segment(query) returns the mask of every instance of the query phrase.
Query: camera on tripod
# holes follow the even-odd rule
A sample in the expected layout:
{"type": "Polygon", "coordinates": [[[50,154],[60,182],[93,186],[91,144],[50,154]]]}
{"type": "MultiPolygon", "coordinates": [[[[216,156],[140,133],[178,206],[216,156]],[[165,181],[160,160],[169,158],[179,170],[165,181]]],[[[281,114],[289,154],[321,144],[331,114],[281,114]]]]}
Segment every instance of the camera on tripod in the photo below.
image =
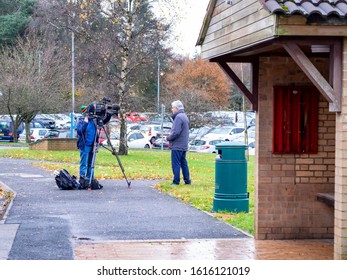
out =
{"type": "Polygon", "coordinates": [[[94,102],[88,105],[87,110],[87,112],[90,118],[95,118],[102,121],[108,115],[114,115],[118,116],[118,113],[120,109],[120,107],[118,104],[114,104],[110,105],[107,103],[111,103],[111,99],[107,97],[103,97],[102,102],[94,102]]]}

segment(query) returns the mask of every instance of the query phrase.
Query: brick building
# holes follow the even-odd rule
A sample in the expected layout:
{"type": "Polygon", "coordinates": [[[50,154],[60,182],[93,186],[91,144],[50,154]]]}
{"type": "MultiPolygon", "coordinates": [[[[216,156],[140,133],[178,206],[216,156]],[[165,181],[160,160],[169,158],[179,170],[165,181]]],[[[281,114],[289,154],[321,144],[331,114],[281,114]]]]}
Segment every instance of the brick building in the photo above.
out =
{"type": "Polygon", "coordinates": [[[201,58],[217,63],[250,100],[256,113],[255,198],[255,239],[289,239],[334,238],[334,259],[347,259],[347,84],[347,1],[328,0],[324,1],[227,0],[210,0],[210,1],[197,44],[201,46],[201,58]],[[233,70],[232,63],[247,63],[251,65],[252,87],[247,88],[233,70]]]}

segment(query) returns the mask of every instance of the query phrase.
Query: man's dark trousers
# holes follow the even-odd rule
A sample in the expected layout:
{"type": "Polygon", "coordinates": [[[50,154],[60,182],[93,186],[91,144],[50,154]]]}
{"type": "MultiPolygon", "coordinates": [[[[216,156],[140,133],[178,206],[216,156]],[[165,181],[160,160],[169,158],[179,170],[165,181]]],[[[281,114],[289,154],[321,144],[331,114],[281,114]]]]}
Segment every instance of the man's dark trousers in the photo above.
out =
{"type": "Polygon", "coordinates": [[[180,171],[182,168],[183,179],[186,184],[190,184],[191,183],[188,165],[186,158],[186,151],[172,150],[171,152],[171,156],[172,168],[174,176],[173,184],[179,184],[180,182],[180,171]]]}

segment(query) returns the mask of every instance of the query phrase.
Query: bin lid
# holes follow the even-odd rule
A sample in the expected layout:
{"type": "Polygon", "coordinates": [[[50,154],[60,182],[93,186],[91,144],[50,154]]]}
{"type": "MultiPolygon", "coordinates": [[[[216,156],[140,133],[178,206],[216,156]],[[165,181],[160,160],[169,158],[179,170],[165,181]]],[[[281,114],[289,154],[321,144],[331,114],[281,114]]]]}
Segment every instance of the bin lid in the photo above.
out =
{"type": "Polygon", "coordinates": [[[222,148],[229,149],[235,149],[233,148],[239,149],[241,148],[246,149],[247,147],[247,145],[241,142],[234,142],[224,141],[226,142],[219,143],[215,145],[216,149],[224,149],[222,148]]]}

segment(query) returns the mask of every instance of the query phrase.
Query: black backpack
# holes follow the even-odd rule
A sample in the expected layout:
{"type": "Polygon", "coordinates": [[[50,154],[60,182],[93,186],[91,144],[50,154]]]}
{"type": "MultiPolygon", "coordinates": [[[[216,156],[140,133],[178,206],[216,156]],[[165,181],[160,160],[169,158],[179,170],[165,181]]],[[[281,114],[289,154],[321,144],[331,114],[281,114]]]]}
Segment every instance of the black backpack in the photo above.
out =
{"type": "Polygon", "coordinates": [[[70,175],[68,171],[62,168],[58,174],[56,174],[55,179],[57,186],[62,190],[76,190],[81,188],[81,185],[75,176],[70,175]]]}

